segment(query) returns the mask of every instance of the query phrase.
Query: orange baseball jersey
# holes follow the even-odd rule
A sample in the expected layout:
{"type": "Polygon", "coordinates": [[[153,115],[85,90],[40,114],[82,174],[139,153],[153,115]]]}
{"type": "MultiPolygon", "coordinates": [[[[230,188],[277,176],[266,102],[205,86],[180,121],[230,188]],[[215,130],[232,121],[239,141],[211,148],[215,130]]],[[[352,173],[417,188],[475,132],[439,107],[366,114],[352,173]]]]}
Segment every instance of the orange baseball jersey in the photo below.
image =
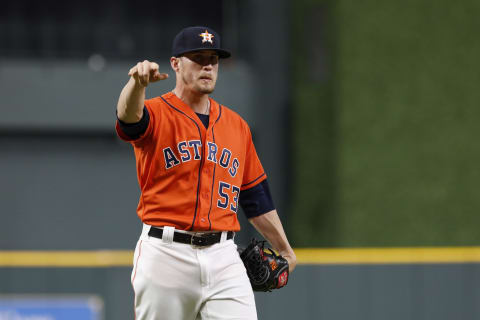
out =
{"type": "Polygon", "coordinates": [[[254,147],[250,130],[246,122],[236,113],[210,98],[210,112],[208,130],[202,123],[194,111],[173,93],[171,92],[144,102],[150,116],[150,120],[146,132],[134,141],[122,132],[117,121],[116,128],[117,133],[122,140],[128,141],[134,146],[138,179],[141,191],[137,214],[144,223],[155,226],[171,226],[183,230],[207,230],[238,231],[240,227],[237,216],[241,191],[255,186],[267,178],[254,147]]]}

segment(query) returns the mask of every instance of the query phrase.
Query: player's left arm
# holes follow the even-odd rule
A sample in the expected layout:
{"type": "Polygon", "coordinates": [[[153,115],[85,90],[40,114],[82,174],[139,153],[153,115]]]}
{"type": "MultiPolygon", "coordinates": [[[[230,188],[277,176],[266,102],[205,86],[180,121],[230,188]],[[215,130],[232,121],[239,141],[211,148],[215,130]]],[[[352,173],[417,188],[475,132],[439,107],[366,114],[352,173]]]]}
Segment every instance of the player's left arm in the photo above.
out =
{"type": "Polygon", "coordinates": [[[297,263],[296,256],[292,248],[289,243],[285,233],[281,222],[276,210],[273,210],[266,213],[249,219],[249,221],[256,229],[273,247],[281,255],[288,261],[289,265],[289,272],[292,272],[295,268],[297,263]]]}

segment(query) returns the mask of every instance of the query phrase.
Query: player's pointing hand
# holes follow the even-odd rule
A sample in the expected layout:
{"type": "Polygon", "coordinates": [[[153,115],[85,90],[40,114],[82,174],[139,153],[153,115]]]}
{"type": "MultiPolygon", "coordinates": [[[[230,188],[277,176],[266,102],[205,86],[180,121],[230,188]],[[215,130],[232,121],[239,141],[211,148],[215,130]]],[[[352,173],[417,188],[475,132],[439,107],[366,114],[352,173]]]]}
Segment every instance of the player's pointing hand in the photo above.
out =
{"type": "Polygon", "coordinates": [[[142,62],[138,62],[136,66],[132,67],[129,72],[128,75],[134,78],[135,82],[139,85],[146,87],[151,82],[155,82],[161,80],[168,79],[168,74],[159,72],[159,66],[157,63],[146,60],[142,62]]]}

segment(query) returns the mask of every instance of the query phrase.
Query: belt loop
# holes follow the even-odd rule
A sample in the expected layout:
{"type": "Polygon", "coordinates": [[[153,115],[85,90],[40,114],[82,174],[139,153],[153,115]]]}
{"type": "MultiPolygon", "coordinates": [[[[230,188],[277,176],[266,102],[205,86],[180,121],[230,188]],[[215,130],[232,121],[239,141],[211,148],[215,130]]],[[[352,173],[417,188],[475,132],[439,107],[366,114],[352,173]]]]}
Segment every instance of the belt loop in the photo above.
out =
{"type": "Polygon", "coordinates": [[[175,228],[170,226],[165,226],[164,228],[163,226],[163,230],[162,241],[165,243],[172,243],[173,241],[174,234],[175,228]]]}
{"type": "Polygon", "coordinates": [[[226,231],[224,231],[221,233],[220,242],[223,242],[227,240],[227,236],[228,232],[226,231]]]}
{"type": "Polygon", "coordinates": [[[141,239],[146,240],[150,239],[148,234],[150,230],[151,226],[144,223],[143,224],[141,236],[141,239]]]}

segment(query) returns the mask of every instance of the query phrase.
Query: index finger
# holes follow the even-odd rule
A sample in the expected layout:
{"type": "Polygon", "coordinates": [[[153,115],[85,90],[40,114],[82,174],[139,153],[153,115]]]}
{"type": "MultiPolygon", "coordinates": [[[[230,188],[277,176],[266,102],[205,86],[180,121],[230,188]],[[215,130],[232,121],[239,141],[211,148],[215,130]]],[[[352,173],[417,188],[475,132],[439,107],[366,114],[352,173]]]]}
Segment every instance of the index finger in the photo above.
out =
{"type": "Polygon", "coordinates": [[[160,73],[157,71],[155,71],[152,76],[151,81],[154,82],[161,80],[164,80],[168,78],[168,74],[164,73],[160,73]]]}

